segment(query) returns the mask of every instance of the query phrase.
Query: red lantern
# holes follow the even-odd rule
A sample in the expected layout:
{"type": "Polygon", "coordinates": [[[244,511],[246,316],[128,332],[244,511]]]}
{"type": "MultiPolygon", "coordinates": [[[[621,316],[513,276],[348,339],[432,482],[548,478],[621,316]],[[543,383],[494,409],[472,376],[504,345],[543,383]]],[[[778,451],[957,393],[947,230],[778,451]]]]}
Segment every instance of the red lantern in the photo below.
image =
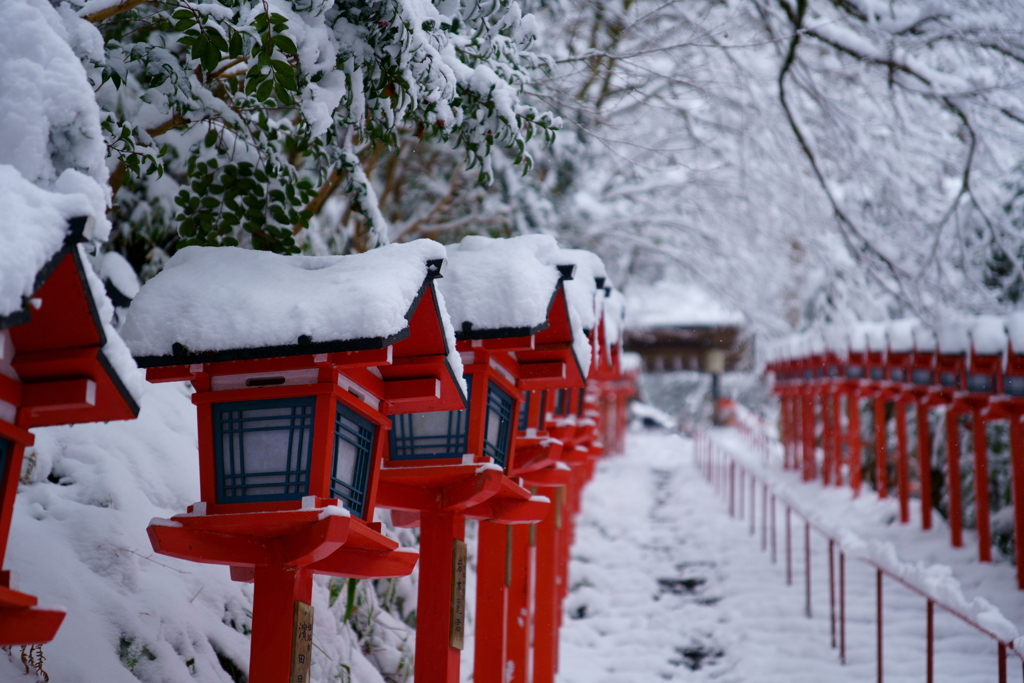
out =
{"type": "MultiPolygon", "coordinates": [[[[23,308],[0,316],[0,501],[0,567],[5,554],[24,449],[33,443],[30,427],[128,419],[137,416],[138,406],[117,369],[131,367],[131,361],[112,329],[101,321],[95,297],[104,297],[101,284],[85,261],[79,246],[91,232],[92,219],[83,217],[70,220],[64,242],[35,275],[30,295],[23,308]]],[[[15,590],[8,571],[0,572],[0,645],[25,645],[51,641],[64,617],[63,611],[36,609],[37,598],[15,590]]]]}
{"type": "Polygon", "coordinates": [[[234,580],[255,581],[250,673],[252,683],[278,683],[308,674],[312,618],[310,603],[313,574],[366,578],[409,575],[418,556],[382,534],[380,524],[372,521],[390,416],[410,411],[459,409],[465,404],[454,374],[462,369],[445,332],[446,318],[434,282],[444,271],[443,247],[425,240],[352,256],[318,258],[280,255],[229,248],[188,248],[175,255],[160,274],[144,286],[129,311],[124,333],[150,381],[192,381],[199,422],[201,501],[170,520],[153,520],[148,530],[155,552],[198,562],[229,565],[234,580]]]}
{"type": "Polygon", "coordinates": [[[499,676],[502,671],[507,577],[519,571],[519,562],[509,565],[507,525],[535,522],[549,514],[550,504],[508,477],[516,447],[516,429],[524,390],[537,392],[571,384],[583,386],[583,373],[573,348],[574,329],[563,283],[573,276],[573,267],[557,267],[544,257],[555,250],[554,240],[532,236],[505,240],[472,237],[449,249],[450,273],[441,287],[453,320],[471,397],[467,412],[444,415],[419,415],[395,421],[389,454],[381,475],[380,505],[394,509],[393,520],[421,527],[421,569],[417,614],[416,675],[417,681],[451,683],[459,680],[461,638],[464,625],[463,575],[459,570],[465,519],[481,520],[476,633],[478,663],[482,651],[499,676]]]}

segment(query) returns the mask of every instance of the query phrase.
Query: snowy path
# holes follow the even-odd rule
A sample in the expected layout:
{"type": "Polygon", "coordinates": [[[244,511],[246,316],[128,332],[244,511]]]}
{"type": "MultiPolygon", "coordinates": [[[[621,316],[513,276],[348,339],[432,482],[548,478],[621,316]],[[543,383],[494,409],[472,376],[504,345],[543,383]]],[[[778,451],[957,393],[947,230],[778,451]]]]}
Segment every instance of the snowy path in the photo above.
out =
{"type": "MultiPolygon", "coordinates": [[[[674,436],[633,433],[628,455],[603,461],[585,493],[571,569],[571,588],[563,630],[559,683],[645,683],[660,680],[697,681],[815,682],[876,681],[875,570],[857,561],[847,561],[847,666],[841,666],[830,642],[827,542],[812,535],[812,619],[804,615],[803,524],[793,517],[793,586],[785,586],[784,512],[778,510],[778,562],[772,565],[770,553],[761,551],[759,516],[755,537],[749,535],[749,522],[729,517],[726,507],[692,465],[692,442],[674,436]]],[[[891,581],[884,582],[885,681],[925,681],[925,601],[891,581]]],[[[936,610],[935,682],[986,683],[996,680],[996,645],[953,618],[936,610]]],[[[1011,658],[1009,681],[1021,681],[1021,668],[1011,658]]]]}

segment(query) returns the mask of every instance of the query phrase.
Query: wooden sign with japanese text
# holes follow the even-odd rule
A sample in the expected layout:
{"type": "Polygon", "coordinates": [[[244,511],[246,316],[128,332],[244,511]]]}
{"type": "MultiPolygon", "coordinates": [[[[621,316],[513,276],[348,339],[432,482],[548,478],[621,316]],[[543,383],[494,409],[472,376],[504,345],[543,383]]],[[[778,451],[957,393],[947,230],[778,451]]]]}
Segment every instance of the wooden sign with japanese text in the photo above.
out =
{"type": "Polygon", "coordinates": [[[465,617],[465,602],[467,563],[467,545],[462,541],[454,538],[453,549],[450,626],[450,646],[455,649],[462,650],[464,645],[465,617]]]}
{"type": "Polygon", "coordinates": [[[291,673],[290,683],[309,683],[310,677],[311,656],[313,643],[313,621],[314,609],[311,605],[296,601],[294,605],[293,638],[291,673]]]}

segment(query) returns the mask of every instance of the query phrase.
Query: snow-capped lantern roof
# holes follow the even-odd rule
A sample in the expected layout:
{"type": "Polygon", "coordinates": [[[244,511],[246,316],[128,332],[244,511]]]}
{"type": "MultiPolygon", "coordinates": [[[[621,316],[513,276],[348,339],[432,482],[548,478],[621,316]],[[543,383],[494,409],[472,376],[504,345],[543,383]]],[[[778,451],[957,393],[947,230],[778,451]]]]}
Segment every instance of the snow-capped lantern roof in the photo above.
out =
{"type": "Polygon", "coordinates": [[[969,334],[973,354],[985,356],[994,356],[1001,355],[1006,351],[1008,338],[1003,317],[990,316],[979,316],[970,321],[969,334]]]}
{"type": "Polygon", "coordinates": [[[1018,355],[1024,353],[1024,311],[1015,311],[1007,316],[1004,321],[1005,327],[1009,342],[1012,346],[1014,353],[1018,355]]]}
{"type": "Polygon", "coordinates": [[[806,342],[805,346],[807,350],[807,354],[813,356],[823,356],[827,348],[823,334],[818,330],[812,330],[807,333],[806,342]]]}
{"type": "Polygon", "coordinates": [[[850,352],[855,353],[864,353],[869,350],[868,334],[867,325],[864,323],[856,323],[850,329],[848,333],[849,345],[850,352]]]}
{"type": "MultiPolygon", "coordinates": [[[[445,278],[439,285],[456,330],[455,335],[459,341],[523,337],[535,337],[536,343],[571,342],[573,361],[580,381],[587,376],[591,361],[590,341],[583,325],[584,314],[570,300],[568,282],[575,279],[579,267],[570,258],[567,263],[558,263],[563,252],[552,237],[545,235],[527,235],[506,239],[470,236],[447,248],[449,266],[445,278]]],[[[596,318],[594,307],[595,282],[591,277],[575,290],[577,304],[585,308],[593,325],[596,318]]],[[[535,353],[524,349],[517,357],[527,358],[535,353]]],[[[583,260],[578,253],[573,259],[583,260]]]]}
{"type": "MultiPolygon", "coordinates": [[[[14,167],[0,164],[0,246],[0,354],[0,374],[9,375],[22,384],[25,397],[21,402],[19,421],[24,426],[39,426],[135,418],[143,387],[136,365],[111,322],[115,311],[82,246],[96,237],[93,217],[76,212],[90,207],[80,196],[47,191],[24,179],[14,167]],[[64,397],[54,404],[56,393],[42,390],[43,385],[70,377],[90,378],[66,381],[64,397]],[[32,357],[33,352],[55,352],[76,348],[75,358],[58,362],[53,355],[32,357]]],[[[14,423],[14,409],[0,409],[0,419],[14,423]]],[[[17,405],[19,400],[5,400],[6,405],[17,405]]]]}
{"type": "MultiPolygon", "coordinates": [[[[445,258],[445,247],[428,239],[391,245],[360,254],[341,256],[288,256],[233,247],[186,247],[175,254],[160,273],[143,286],[129,308],[122,335],[142,367],[281,356],[301,348],[306,354],[383,348],[409,336],[409,319],[426,285],[441,273],[445,258]]],[[[443,301],[438,303],[441,319],[446,319],[443,301]]]]}
{"type": "Polygon", "coordinates": [[[956,355],[968,353],[971,343],[968,324],[962,321],[947,321],[939,325],[936,331],[937,349],[938,353],[945,355],[956,355]]]}
{"type": "Polygon", "coordinates": [[[527,336],[546,328],[549,309],[563,275],[547,258],[559,250],[554,238],[544,235],[529,235],[506,239],[500,239],[478,236],[465,237],[460,243],[447,246],[449,270],[439,288],[445,297],[450,315],[459,336],[480,334],[483,329],[500,336],[527,336]]]}
{"type": "Polygon", "coordinates": [[[914,327],[912,331],[914,344],[914,351],[922,353],[934,353],[937,348],[937,337],[934,331],[923,324],[914,327]]]}
{"type": "Polygon", "coordinates": [[[592,330],[597,324],[604,304],[603,300],[612,290],[603,261],[594,252],[578,249],[558,249],[554,252],[547,252],[544,256],[544,260],[551,265],[559,266],[569,264],[577,266],[573,279],[565,282],[564,286],[569,303],[578,311],[584,331],[592,330]]]}
{"type": "Polygon", "coordinates": [[[842,358],[846,357],[849,351],[849,338],[847,330],[843,327],[837,324],[832,324],[823,328],[822,335],[825,342],[826,350],[830,353],[842,358]]]}
{"type": "Polygon", "coordinates": [[[866,338],[868,350],[873,353],[884,353],[888,348],[888,341],[886,333],[886,323],[873,322],[862,324],[866,338]]]}
{"type": "Polygon", "coordinates": [[[890,321],[885,328],[889,351],[895,353],[903,354],[913,352],[915,348],[915,329],[922,324],[917,318],[905,318],[902,319],[890,321]]]}

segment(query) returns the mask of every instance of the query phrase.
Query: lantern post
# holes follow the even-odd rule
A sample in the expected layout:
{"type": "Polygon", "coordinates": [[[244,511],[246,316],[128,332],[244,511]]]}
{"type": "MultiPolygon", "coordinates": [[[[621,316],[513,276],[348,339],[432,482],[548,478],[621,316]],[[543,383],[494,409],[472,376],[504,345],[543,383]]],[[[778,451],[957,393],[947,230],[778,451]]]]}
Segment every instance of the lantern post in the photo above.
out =
{"type": "Polygon", "coordinates": [[[1009,419],[1010,425],[1011,468],[1012,478],[1012,501],[1014,508],[1014,533],[1018,588],[1024,591],[1024,424],[1021,420],[1024,415],[1024,354],[1016,350],[1024,347],[1024,313],[1018,312],[1007,317],[1006,326],[1008,339],[1005,371],[1002,378],[1002,394],[993,404],[993,412],[997,411],[1009,419]]]}
{"type": "MultiPolygon", "coordinates": [[[[81,217],[69,220],[62,243],[55,244],[49,257],[24,285],[20,295],[27,291],[22,307],[0,313],[0,568],[4,559],[25,447],[33,445],[32,427],[128,419],[135,418],[139,409],[126,369],[135,367],[109,322],[101,320],[98,303],[103,304],[106,294],[79,246],[91,238],[93,218],[81,217]]],[[[17,590],[11,571],[0,571],[0,646],[40,644],[52,640],[65,615],[62,610],[37,608],[37,598],[17,590]]]]}
{"type": "Polygon", "coordinates": [[[935,378],[938,382],[933,387],[932,398],[934,402],[946,405],[947,481],[949,500],[949,519],[951,534],[951,544],[955,547],[963,547],[962,527],[963,523],[962,484],[960,470],[960,449],[961,445],[959,417],[967,411],[965,404],[956,400],[957,395],[965,391],[965,377],[966,354],[970,344],[966,326],[958,323],[950,323],[939,328],[937,338],[937,348],[935,364],[935,378]]]}
{"type": "Polygon", "coordinates": [[[471,236],[448,248],[449,272],[441,288],[454,322],[458,349],[463,359],[470,397],[468,410],[442,414],[417,414],[395,422],[381,478],[381,505],[390,508],[396,524],[421,527],[421,553],[424,559],[420,574],[415,678],[426,683],[458,682],[464,623],[464,586],[456,564],[462,548],[465,518],[481,521],[478,574],[477,647],[489,653],[476,661],[491,664],[492,675],[502,676],[508,584],[525,559],[509,555],[510,538],[506,526],[535,523],[551,513],[551,501],[510,479],[523,392],[559,386],[573,379],[582,387],[582,372],[573,347],[575,328],[563,285],[573,277],[575,267],[552,261],[559,249],[550,237],[530,236],[501,240],[471,236]]]}
{"type": "Polygon", "coordinates": [[[233,580],[255,583],[249,680],[255,683],[308,682],[312,642],[312,575],[317,574],[356,578],[398,577],[410,574],[419,555],[385,536],[373,516],[380,485],[379,472],[391,416],[411,411],[461,408],[465,402],[457,378],[462,369],[445,329],[448,322],[434,282],[444,274],[444,248],[424,239],[351,256],[329,257],[286,256],[240,249],[191,247],[181,250],[142,289],[129,310],[123,333],[150,382],[190,381],[199,424],[200,501],[170,520],[154,519],[147,530],[156,553],[198,562],[229,565],[233,580]]]}

